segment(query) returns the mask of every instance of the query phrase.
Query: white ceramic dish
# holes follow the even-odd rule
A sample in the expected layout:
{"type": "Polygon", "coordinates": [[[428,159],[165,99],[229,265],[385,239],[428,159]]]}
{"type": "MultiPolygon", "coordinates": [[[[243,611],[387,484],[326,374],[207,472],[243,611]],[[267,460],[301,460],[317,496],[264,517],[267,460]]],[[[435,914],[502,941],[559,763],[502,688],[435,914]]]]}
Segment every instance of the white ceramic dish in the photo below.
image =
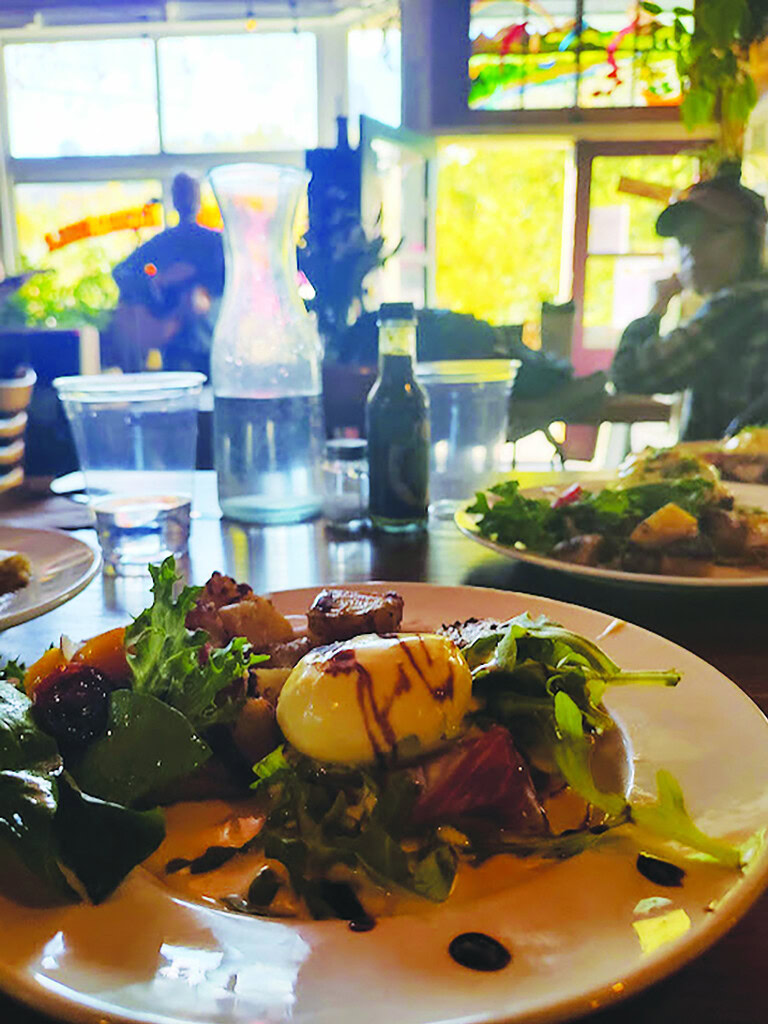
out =
{"type": "Polygon", "coordinates": [[[18,551],[26,555],[31,562],[31,579],[27,586],[14,592],[0,596],[0,631],[41,615],[68,601],[85,588],[98,572],[101,565],[101,555],[82,541],[62,531],[6,526],[0,526],[0,548],[18,551]]]}
{"type": "MultiPolygon", "coordinates": [[[[571,575],[582,576],[624,583],[643,584],[665,587],[690,587],[710,589],[768,587],[768,569],[748,569],[714,566],[711,575],[702,577],[654,574],[578,565],[503,544],[481,535],[477,527],[477,516],[468,513],[463,508],[454,513],[454,522],[463,533],[483,546],[509,558],[571,575]]],[[[735,483],[728,482],[727,486],[739,504],[756,507],[768,512],[768,485],[735,483]]],[[[520,492],[530,498],[551,498],[562,488],[551,485],[525,489],[520,492]]],[[[614,478],[598,479],[592,478],[583,480],[584,486],[593,489],[605,486],[614,478]]],[[[575,482],[574,477],[569,477],[569,484],[575,482]]]]}
{"type": "MultiPolygon", "coordinates": [[[[237,915],[174,897],[140,867],[104,905],[31,910],[0,900],[0,987],[40,1010],[70,1021],[145,1024],[288,1024],[477,1024],[563,1021],[637,991],[697,955],[733,925],[760,893],[768,880],[768,854],[764,849],[744,875],[691,862],[683,888],[660,888],[641,876],[634,865],[638,847],[628,838],[561,863],[496,858],[471,874],[474,895],[464,892],[443,906],[428,905],[422,914],[381,919],[371,933],[354,933],[342,922],[287,922],[237,915]],[[447,952],[450,939],[467,930],[496,935],[512,952],[512,964],[497,973],[481,974],[456,965],[447,952]],[[643,951],[635,924],[664,916],[671,931],[657,948],[643,951]],[[637,913],[638,901],[654,896],[670,900],[663,908],[637,913]]],[[[636,789],[650,791],[658,766],[669,768],[682,782],[690,812],[710,833],[740,838],[768,824],[768,722],[746,696],[716,670],[688,652],[637,627],[621,625],[600,640],[607,652],[626,668],[678,668],[684,675],[677,689],[617,687],[608,703],[633,745],[636,789]]],[[[599,637],[612,621],[603,614],[547,599],[487,589],[387,583],[374,586],[404,594],[407,627],[424,628],[471,615],[505,617],[524,611],[550,616],[589,637],[599,637]]],[[[304,612],[317,590],[313,588],[273,595],[284,613],[304,612]]]]}

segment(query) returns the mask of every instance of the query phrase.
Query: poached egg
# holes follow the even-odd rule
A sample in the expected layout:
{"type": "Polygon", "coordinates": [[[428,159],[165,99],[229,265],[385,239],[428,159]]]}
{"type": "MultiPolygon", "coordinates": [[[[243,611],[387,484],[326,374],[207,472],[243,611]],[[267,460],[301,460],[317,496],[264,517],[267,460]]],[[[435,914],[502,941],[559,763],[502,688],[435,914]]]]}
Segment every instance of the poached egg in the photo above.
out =
{"type": "Polygon", "coordinates": [[[301,753],[320,761],[349,765],[368,765],[398,752],[405,743],[408,754],[432,751],[460,733],[464,717],[470,708],[472,683],[470,669],[454,643],[444,636],[425,634],[364,635],[315,649],[304,656],[291,672],[280,693],[277,708],[277,721],[288,742],[301,753]]]}

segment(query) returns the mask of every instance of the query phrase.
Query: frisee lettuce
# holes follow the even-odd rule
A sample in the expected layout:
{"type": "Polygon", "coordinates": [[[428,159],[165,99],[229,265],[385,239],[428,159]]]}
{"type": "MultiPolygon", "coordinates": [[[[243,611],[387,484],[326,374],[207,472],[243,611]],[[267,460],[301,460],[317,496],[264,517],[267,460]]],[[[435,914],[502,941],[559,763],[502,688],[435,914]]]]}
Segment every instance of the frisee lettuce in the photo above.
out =
{"type": "Polygon", "coordinates": [[[152,582],[153,603],[127,627],[125,641],[127,658],[132,676],[131,684],[134,691],[155,697],[184,714],[197,732],[214,724],[234,719],[244,698],[244,682],[250,667],[265,660],[268,656],[253,654],[246,639],[239,636],[222,649],[211,649],[209,635],[203,629],[192,632],[185,625],[186,616],[194,605],[201,588],[185,585],[174,600],[174,591],[179,580],[174,558],[170,556],[159,566],[149,566],[152,582]]]}

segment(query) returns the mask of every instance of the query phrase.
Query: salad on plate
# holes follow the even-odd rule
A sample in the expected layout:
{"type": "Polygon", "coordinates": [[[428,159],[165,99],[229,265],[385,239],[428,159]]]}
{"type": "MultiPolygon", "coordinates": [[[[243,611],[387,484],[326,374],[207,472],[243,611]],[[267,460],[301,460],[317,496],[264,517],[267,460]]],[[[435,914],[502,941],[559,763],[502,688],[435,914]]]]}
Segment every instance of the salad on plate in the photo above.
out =
{"type": "Polygon", "coordinates": [[[403,600],[398,594],[328,588],[317,594],[300,629],[248,586],[215,572],[205,587],[180,587],[173,558],[152,569],[154,603],[125,628],[111,630],[78,646],[64,639],[28,667],[8,662],[0,688],[0,892],[10,900],[37,905],[105,900],[139,863],[174,892],[235,912],[269,917],[346,919],[355,930],[368,931],[378,917],[449,900],[459,877],[491,857],[565,859],[629,833],[644,837],[636,852],[638,869],[660,884],[678,885],[690,854],[739,872],[753,856],[759,836],[738,844],[704,834],[689,817],[680,787],[670,773],[659,770],[657,800],[634,801],[626,739],[602,701],[611,686],[676,686],[676,671],[623,671],[594,642],[544,618],[470,619],[416,632],[402,632],[403,600]]]}
{"type": "Polygon", "coordinates": [[[740,504],[721,481],[719,471],[709,461],[680,447],[669,449],[648,449],[628,457],[619,468],[614,482],[595,488],[584,482],[546,489],[546,493],[524,493],[515,480],[503,481],[478,494],[466,511],[474,516],[479,535],[513,548],[576,565],[647,574],[701,577],[730,572],[768,572],[768,511],[740,504]]]}

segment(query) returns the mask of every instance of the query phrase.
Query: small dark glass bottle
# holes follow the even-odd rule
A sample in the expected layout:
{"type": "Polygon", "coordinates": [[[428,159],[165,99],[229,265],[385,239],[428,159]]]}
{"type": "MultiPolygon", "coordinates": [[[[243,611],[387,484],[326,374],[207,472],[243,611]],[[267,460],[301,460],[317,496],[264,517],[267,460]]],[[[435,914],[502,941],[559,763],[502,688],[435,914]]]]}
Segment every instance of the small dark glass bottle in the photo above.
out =
{"type": "Polygon", "coordinates": [[[379,317],[379,375],[368,396],[366,414],[370,486],[369,514],[373,528],[392,533],[413,532],[426,528],[428,512],[429,436],[429,409],[427,396],[415,379],[413,363],[416,356],[416,326],[413,307],[411,303],[388,303],[381,306],[379,317]]]}

